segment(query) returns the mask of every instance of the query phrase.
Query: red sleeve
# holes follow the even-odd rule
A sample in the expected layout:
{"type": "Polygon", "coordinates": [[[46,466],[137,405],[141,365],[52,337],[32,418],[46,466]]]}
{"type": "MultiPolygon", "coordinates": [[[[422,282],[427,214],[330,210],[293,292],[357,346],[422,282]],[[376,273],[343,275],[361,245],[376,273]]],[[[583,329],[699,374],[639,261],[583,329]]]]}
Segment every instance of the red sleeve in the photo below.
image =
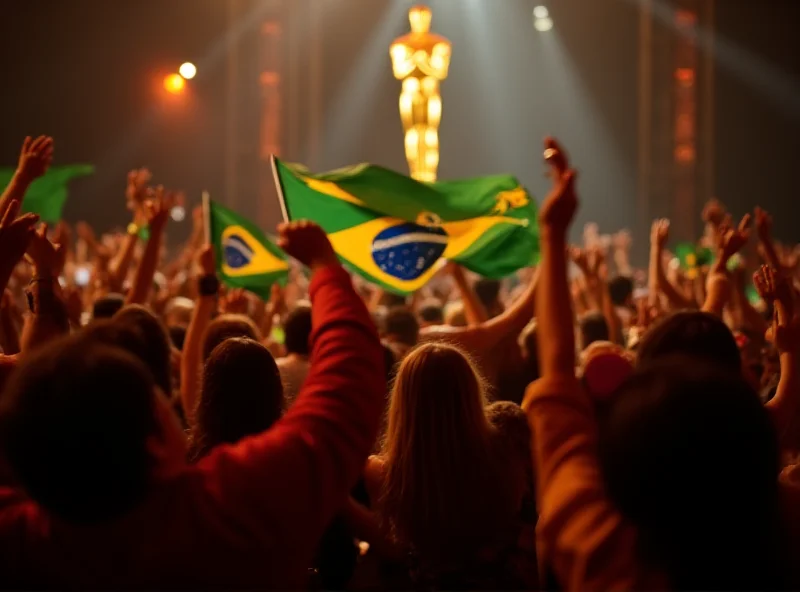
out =
{"type": "Polygon", "coordinates": [[[335,513],[340,510],[362,471],[375,439],[384,404],[385,378],[383,355],[376,329],[364,304],[355,291],[345,270],[338,266],[318,270],[311,281],[312,321],[310,371],[297,399],[285,416],[269,431],[229,447],[222,447],[199,464],[198,468],[206,474],[208,488],[221,506],[217,509],[258,538],[278,539],[298,550],[311,549],[335,513]]]}

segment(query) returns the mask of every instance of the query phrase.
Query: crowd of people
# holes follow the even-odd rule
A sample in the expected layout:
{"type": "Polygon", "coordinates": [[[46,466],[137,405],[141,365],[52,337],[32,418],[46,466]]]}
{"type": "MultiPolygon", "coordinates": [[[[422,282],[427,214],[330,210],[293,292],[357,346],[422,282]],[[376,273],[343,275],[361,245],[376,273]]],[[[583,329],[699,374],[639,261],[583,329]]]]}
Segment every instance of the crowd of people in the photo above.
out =
{"type": "Polygon", "coordinates": [[[630,266],[632,242],[624,231],[605,241],[590,226],[580,247],[567,244],[578,203],[578,177],[561,145],[549,138],[543,147],[553,186],[539,208],[540,257],[537,265],[501,282],[478,277],[449,262],[426,287],[408,299],[384,292],[345,271],[324,232],[309,220],[280,224],[278,244],[294,261],[287,286],[274,285],[269,300],[220,284],[213,247],[205,243],[201,213],[195,211],[193,235],[179,252],[168,254],[163,246],[175,193],[150,184],[147,170],[131,171],[124,199],[132,217],[129,229],[97,236],[86,223],[48,228],[33,214],[19,214],[29,185],[46,172],[54,155],[51,137],[25,140],[16,173],[0,199],[0,520],[0,588],[73,589],[259,588],[264,589],[800,589],[800,460],[800,304],[800,263],[794,249],[772,239],[770,215],[759,208],[736,224],[718,201],[707,204],[702,243],[715,253],[711,264],[682,269],[668,250],[669,220],[653,222],[647,271],[630,266]],[[755,303],[745,295],[750,275],[761,299],[755,303]]]}

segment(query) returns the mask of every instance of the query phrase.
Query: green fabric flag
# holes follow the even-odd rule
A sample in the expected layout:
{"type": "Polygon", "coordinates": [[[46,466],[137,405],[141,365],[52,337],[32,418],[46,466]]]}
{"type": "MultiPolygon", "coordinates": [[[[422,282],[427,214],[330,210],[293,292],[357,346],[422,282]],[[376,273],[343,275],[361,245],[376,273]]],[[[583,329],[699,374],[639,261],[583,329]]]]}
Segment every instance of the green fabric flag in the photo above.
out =
{"type": "MultiPolygon", "coordinates": [[[[53,224],[61,221],[63,208],[68,196],[68,182],[74,178],[90,175],[94,173],[94,167],[90,165],[68,165],[51,167],[46,174],[33,182],[26,193],[21,209],[23,213],[34,213],[39,215],[42,221],[53,224]]],[[[15,169],[4,168],[0,170],[0,191],[6,187],[13,177],[15,169]]]]}
{"type": "Polygon", "coordinates": [[[304,166],[287,164],[275,159],[274,169],[282,191],[283,204],[289,219],[308,219],[317,223],[326,231],[340,259],[365,278],[395,293],[408,294],[418,290],[436,273],[440,259],[452,260],[485,277],[500,278],[533,263],[538,255],[538,231],[535,202],[513,176],[496,176],[426,184],[378,166],[363,164],[321,174],[311,174],[304,166]]]}
{"type": "Polygon", "coordinates": [[[266,300],[270,297],[271,286],[276,282],[284,285],[287,279],[289,266],[286,254],[275,245],[251,222],[227,208],[211,201],[209,210],[210,220],[211,242],[214,246],[217,269],[220,280],[230,287],[246,289],[266,300]]]}

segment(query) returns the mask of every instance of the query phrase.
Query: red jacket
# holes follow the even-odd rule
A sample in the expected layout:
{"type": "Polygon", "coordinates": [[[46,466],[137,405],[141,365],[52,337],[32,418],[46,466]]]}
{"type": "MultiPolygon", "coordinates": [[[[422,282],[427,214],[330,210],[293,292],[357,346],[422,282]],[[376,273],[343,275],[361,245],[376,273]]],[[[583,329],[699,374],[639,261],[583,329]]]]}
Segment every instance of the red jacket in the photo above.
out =
{"type": "Polygon", "coordinates": [[[10,488],[0,489],[0,587],[78,588],[282,588],[303,586],[317,541],[359,477],[374,441],[383,406],[385,385],[382,350],[370,317],[344,270],[338,267],[317,271],[311,283],[313,329],[310,373],[294,406],[271,430],[229,446],[221,446],[195,466],[185,466],[168,477],[158,476],[145,503],[122,519],[98,526],[78,526],[62,522],[10,488]]]}

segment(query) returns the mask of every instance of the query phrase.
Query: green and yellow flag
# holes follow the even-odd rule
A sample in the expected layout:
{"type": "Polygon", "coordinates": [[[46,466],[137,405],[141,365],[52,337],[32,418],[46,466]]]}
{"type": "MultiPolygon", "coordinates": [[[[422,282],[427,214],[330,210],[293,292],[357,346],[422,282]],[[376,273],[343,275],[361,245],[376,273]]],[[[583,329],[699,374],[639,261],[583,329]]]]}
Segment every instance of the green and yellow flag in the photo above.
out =
{"type": "MultiPolygon", "coordinates": [[[[21,209],[23,213],[37,213],[43,221],[54,224],[61,220],[63,208],[68,196],[68,183],[72,179],[93,174],[95,168],[91,165],[52,166],[47,173],[32,183],[26,193],[21,209]]],[[[7,186],[14,174],[15,168],[0,169],[0,192],[7,186]]]]}
{"type": "Polygon", "coordinates": [[[312,174],[302,166],[288,164],[274,158],[274,170],[281,189],[284,210],[289,219],[308,219],[317,223],[325,230],[341,260],[368,280],[396,293],[407,294],[419,290],[437,271],[436,263],[442,258],[460,263],[467,268],[486,277],[501,278],[533,263],[538,255],[538,231],[535,202],[512,176],[495,176],[466,180],[425,184],[378,166],[363,164],[322,174],[312,174]]]}
{"type": "Polygon", "coordinates": [[[215,259],[220,280],[230,287],[247,289],[265,299],[269,298],[271,287],[275,282],[285,284],[288,274],[289,265],[285,253],[270,241],[254,224],[231,210],[209,200],[208,208],[210,237],[215,251],[215,259]]]}

